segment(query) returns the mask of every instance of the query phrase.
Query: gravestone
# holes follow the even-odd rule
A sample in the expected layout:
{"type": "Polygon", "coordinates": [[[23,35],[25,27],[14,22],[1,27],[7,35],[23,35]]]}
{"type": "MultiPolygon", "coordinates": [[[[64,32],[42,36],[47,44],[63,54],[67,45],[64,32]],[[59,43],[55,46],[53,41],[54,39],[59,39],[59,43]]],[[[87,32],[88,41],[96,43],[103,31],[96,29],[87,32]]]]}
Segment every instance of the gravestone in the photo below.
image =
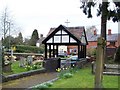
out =
{"type": "Polygon", "coordinates": [[[71,68],[71,60],[66,60],[64,68],[71,68]]]}
{"type": "Polygon", "coordinates": [[[27,59],[27,63],[28,65],[32,65],[33,60],[32,56],[28,56],[27,59]]]}
{"type": "Polygon", "coordinates": [[[9,61],[7,56],[4,56],[4,64],[5,64],[3,68],[2,68],[4,72],[11,72],[11,66],[10,59],[9,61]]]}
{"type": "Polygon", "coordinates": [[[20,67],[24,67],[26,64],[26,58],[22,57],[20,57],[19,67],[20,65],[20,67]]]}

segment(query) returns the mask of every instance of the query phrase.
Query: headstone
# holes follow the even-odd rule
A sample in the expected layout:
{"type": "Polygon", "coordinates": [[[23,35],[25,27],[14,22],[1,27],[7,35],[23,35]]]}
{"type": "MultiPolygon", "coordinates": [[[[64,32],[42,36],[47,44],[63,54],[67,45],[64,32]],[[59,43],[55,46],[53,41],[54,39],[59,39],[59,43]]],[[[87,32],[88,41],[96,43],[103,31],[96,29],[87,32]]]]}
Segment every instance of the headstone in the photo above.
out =
{"type": "Polygon", "coordinates": [[[24,57],[20,57],[19,67],[20,65],[20,67],[24,67],[26,65],[26,61],[24,57]]]}
{"type": "Polygon", "coordinates": [[[71,68],[71,60],[66,60],[64,68],[71,68]]]}
{"type": "Polygon", "coordinates": [[[28,65],[32,65],[33,60],[32,56],[28,56],[27,59],[27,61],[28,65]]]}

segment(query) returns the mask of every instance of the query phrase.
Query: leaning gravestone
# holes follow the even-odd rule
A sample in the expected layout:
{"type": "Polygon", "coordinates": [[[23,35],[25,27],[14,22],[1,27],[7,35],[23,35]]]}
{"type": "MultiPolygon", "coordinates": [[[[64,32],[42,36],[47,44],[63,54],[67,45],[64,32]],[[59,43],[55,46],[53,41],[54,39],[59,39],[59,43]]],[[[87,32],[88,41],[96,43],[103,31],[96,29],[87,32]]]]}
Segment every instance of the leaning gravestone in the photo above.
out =
{"type": "Polygon", "coordinates": [[[33,60],[32,56],[28,56],[27,59],[27,61],[28,65],[32,65],[33,60]]]}

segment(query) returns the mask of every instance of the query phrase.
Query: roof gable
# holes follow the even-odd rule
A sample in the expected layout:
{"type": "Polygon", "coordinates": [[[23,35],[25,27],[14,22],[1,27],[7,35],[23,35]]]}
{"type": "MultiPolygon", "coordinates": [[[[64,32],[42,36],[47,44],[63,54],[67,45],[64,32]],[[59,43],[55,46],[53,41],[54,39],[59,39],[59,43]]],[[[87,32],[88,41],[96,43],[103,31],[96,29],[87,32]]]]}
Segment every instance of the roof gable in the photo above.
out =
{"type": "Polygon", "coordinates": [[[62,25],[61,25],[57,28],[51,28],[47,36],[42,43],[53,43],[53,39],[54,41],[54,43],[69,43],[67,42],[72,43],[78,43],[82,44],[85,43],[83,44],[87,44],[86,34],[85,33],[84,27],[79,28],[81,27],[75,28],[68,28],[62,25]],[[84,37],[84,42],[82,43],[81,42],[81,37],[84,37]],[[62,39],[62,41],[59,40],[62,39]],[[52,38],[53,37],[55,38],[52,38]]]}

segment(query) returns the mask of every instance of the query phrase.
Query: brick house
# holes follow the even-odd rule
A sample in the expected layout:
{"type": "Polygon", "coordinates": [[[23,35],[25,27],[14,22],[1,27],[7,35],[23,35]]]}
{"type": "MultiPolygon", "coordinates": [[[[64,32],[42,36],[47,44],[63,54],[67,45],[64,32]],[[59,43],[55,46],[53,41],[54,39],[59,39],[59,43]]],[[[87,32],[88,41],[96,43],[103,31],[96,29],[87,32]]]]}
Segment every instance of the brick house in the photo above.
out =
{"type": "Polygon", "coordinates": [[[36,46],[39,47],[41,47],[39,46],[43,43],[41,42],[46,38],[42,36],[44,35],[42,34],[40,34],[40,38],[39,39],[36,43],[36,46]]]}
{"type": "MultiPolygon", "coordinates": [[[[85,42],[86,39],[88,42],[87,49],[92,48],[96,48],[97,46],[97,38],[101,36],[100,35],[99,33],[98,35],[96,30],[93,31],[93,34],[87,34],[84,32],[83,34],[84,27],[79,27],[81,26],[77,27],[67,27],[67,28],[72,34],[78,38],[80,38],[81,35],[84,34],[82,35],[88,38],[81,38],[81,41],[84,42],[85,42]]],[[[108,55],[113,55],[115,52],[117,48],[120,44],[120,34],[112,34],[112,30],[110,29],[108,29],[107,40],[107,49],[108,55]]],[[[66,51],[68,54],[77,54],[77,46],[65,45],[67,46],[62,46],[65,48],[61,49],[64,51],[66,51]],[[66,49],[65,50],[63,49],[66,48],[67,48],[67,50],[67,52],[66,49]]],[[[50,28],[50,32],[49,30],[47,37],[48,36],[57,28],[50,28]]]]}
{"type": "MultiPolygon", "coordinates": [[[[110,29],[108,29],[107,40],[107,55],[114,55],[118,46],[120,45],[120,34],[112,34],[112,30],[110,29]]],[[[97,34],[96,30],[94,30],[93,34],[87,34],[88,45],[87,46],[88,50],[90,48],[96,48],[97,46],[97,38],[100,37],[100,34],[97,34]]]]}

